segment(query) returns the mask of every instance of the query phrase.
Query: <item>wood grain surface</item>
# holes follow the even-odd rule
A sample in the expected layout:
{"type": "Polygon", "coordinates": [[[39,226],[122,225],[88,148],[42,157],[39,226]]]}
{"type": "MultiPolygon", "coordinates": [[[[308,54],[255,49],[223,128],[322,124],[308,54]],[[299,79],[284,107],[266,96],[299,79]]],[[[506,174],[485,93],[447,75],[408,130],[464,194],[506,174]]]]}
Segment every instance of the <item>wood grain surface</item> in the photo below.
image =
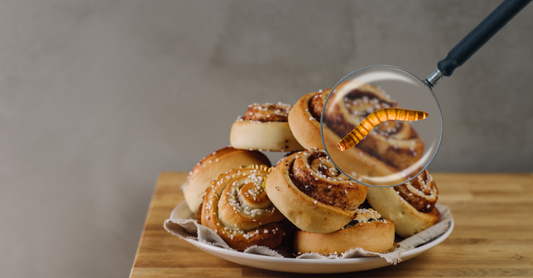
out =
{"type": "Polygon", "coordinates": [[[440,192],[439,203],[451,207],[455,222],[454,232],[444,242],[417,257],[394,266],[354,273],[318,275],[287,273],[264,270],[238,265],[213,256],[198,249],[184,240],[170,234],[164,230],[163,223],[170,215],[175,206],[184,200],[180,185],[186,181],[187,173],[177,172],[165,172],[160,174],[148,211],[143,231],[131,272],[130,277],[460,277],[468,276],[483,277],[533,277],[533,174],[478,174],[434,173],[433,175],[440,192]]]}

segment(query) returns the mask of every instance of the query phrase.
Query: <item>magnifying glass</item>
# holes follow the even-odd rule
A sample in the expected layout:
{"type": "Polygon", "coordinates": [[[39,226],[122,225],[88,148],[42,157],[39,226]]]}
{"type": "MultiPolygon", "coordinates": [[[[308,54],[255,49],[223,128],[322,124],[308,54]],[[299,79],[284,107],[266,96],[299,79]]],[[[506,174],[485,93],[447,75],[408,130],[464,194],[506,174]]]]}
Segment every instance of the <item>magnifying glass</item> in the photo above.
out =
{"type": "Polygon", "coordinates": [[[495,34],[528,4],[532,0],[505,0],[452,49],[445,58],[437,63],[437,68],[425,79],[419,78],[410,72],[395,66],[370,66],[355,71],[342,78],[327,94],[321,117],[321,133],[323,145],[331,160],[341,172],[356,182],[369,186],[396,186],[414,179],[426,169],[435,157],[440,147],[443,133],[443,118],[439,103],[432,90],[442,78],[451,76],[454,70],[462,65],[495,34]]]}

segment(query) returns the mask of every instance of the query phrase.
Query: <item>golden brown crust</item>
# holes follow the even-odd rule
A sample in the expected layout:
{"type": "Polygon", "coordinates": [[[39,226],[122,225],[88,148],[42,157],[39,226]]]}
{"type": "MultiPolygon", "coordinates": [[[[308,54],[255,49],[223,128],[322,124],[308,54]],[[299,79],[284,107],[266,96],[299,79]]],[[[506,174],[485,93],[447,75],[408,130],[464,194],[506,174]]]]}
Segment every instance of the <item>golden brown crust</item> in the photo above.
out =
{"type": "MultiPolygon", "coordinates": [[[[372,218],[363,220],[356,220],[342,229],[331,233],[313,233],[302,231],[296,231],[294,246],[296,252],[303,253],[313,252],[325,255],[332,254],[340,254],[356,248],[362,248],[363,250],[382,253],[390,251],[394,248],[395,231],[393,222],[389,220],[383,219],[378,214],[372,218]]],[[[357,215],[368,213],[358,211],[357,215]]],[[[376,211],[371,211],[373,215],[376,211]]]]}
{"type": "Polygon", "coordinates": [[[284,104],[254,104],[249,107],[244,117],[240,117],[233,123],[230,134],[230,142],[232,146],[239,149],[271,151],[281,151],[290,152],[304,149],[294,137],[288,123],[288,114],[291,106],[284,104]]]}
{"type": "Polygon", "coordinates": [[[294,136],[299,143],[306,149],[315,148],[323,149],[322,139],[320,133],[320,122],[321,106],[323,106],[323,101],[324,92],[316,92],[304,95],[303,97],[299,99],[289,112],[288,121],[294,136]]]}
{"type": "Polygon", "coordinates": [[[252,150],[267,151],[288,152],[297,151],[303,149],[294,137],[287,122],[262,122],[238,121],[233,123],[230,135],[230,142],[232,146],[239,149],[252,150]]]}
{"type": "MultiPolygon", "coordinates": [[[[310,93],[300,98],[290,111],[288,119],[293,135],[304,148],[323,148],[322,140],[320,132],[320,118],[324,102],[331,90],[326,90],[321,92],[310,93]]],[[[331,155],[335,157],[335,162],[338,166],[349,174],[353,171],[362,176],[388,176],[398,172],[396,169],[364,151],[357,146],[345,152],[341,155],[335,144],[342,138],[327,127],[324,130],[324,138],[327,148],[331,155]]]]}
{"type": "Polygon", "coordinates": [[[367,199],[371,206],[379,212],[384,217],[394,221],[397,234],[403,237],[409,237],[430,227],[438,222],[440,213],[435,206],[438,196],[438,190],[434,181],[427,168],[421,175],[405,185],[400,185],[398,189],[394,187],[370,187],[368,193],[367,199]],[[406,195],[407,199],[401,198],[406,195]]]}
{"type": "Polygon", "coordinates": [[[269,159],[262,153],[255,151],[242,150],[231,147],[225,147],[210,154],[201,160],[192,170],[187,178],[188,184],[184,194],[186,202],[193,213],[197,211],[203,200],[207,188],[211,185],[211,181],[217,178],[219,174],[223,173],[231,169],[237,168],[241,166],[247,166],[253,164],[260,164],[269,167],[271,166],[269,159]]]}
{"type": "Polygon", "coordinates": [[[283,231],[281,223],[285,218],[272,204],[264,192],[264,184],[270,172],[266,167],[250,167],[231,170],[219,176],[208,189],[203,202],[201,217],[201,224],[213,230],[232,248],[239,251],[243,251],[247,248],[254,245],[263,246],[273,249],[281,243],[283,235],[283,231]]]}
{"type": "Polygon", "coordinates": [[[268,179],[266,187],[267,194],[276,207],[296,226],[302,230],[317,233],[328,233],[341,229],[353,219],[355,209],[365,200],[367,188],[349,180],[335,169],[327,159],[325,151],[316,149],[311,149],[295,153],[280,161],[268,179]]]}

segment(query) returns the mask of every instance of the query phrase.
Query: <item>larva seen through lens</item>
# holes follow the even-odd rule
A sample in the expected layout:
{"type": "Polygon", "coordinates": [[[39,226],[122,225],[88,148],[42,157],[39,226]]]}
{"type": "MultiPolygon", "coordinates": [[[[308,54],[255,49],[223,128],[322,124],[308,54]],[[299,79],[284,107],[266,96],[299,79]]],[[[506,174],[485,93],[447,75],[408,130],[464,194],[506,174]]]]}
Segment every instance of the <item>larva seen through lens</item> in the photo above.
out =
{"type": "Polygon", "coordinates": [[[398,108],[383,108],[373,112],[369,115],[354,129],[349,133],[337,144],[337,148],[342,151],[345,151],[351,149],[367,136],[370,130],[382,122],[389,120],[414,121],[422,120],[428,117],[428,113],[423,111],[413,110],[398,108]]]}

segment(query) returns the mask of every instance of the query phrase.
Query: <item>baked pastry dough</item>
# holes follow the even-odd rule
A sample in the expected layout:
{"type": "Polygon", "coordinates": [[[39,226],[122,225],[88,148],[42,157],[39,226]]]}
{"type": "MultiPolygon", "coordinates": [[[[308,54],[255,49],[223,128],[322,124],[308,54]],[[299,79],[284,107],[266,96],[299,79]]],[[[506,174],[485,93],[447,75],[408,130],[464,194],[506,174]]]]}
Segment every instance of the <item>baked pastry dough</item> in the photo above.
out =
{"type": "Polygon", "coordinates": [[[233,123],[230,134],[230,143],[234,148],[250,150],[277,151],[291,152],[304,149],[294,137],[288,123],[288,113],[292,106],[285,104],[268,104],[254,104],[250,105],[245,115],[240,117],[233,123]]]}
{"type": "Polygon", "coordinates": [[[399,107],[397,103],[379,89],[369,84],[350,82],[339,84],[335,93],[330,94],[331,90],[327,90],[308,94],[299,99],[289,113],[288,120],[294,136],[303,147],[308,148],[316,147],[322,149],[325,142],[328,151],[335,159],[335,163],[348,174],[354,176],[359,175],[358,179],[371,184],[380,185],[378,180],[365,179],[365,177],[394,177],[398,179],[395,183],[400,183],[406,180],[402,175],[395,175],[401,170],[413,165],[423,155],[424,143],[408,122],[400,121],[387,121],[378,125],[358,144],[353,148],[342,153],[337,148],[337,143],[347,134],[357,127],[366,116],[379,109],[393,107],[399,107]],[[324,143],[320,133],[320,121],[327,96],[330,98],[326,108],[328,112],[324,117],[324,143]],[[343,92],[343,96],[338,99],[337,92],[343,92]]]}
{"type": "Polygon", "coordinates": [[[254,164],[264,165],[270,168],[271,164],[268,158],[261,152],[236,149],[232,147],[225,147],[210,154],[201,160],[192,170],[189,174],[187,179],[188,183],[187,187],[184,193],[185,199],[190,209],[193,213],[197,212],[203,200],[207,188],[211,185],[211,181],[217,178],[220,174],[232,169],[242,166],[246,166],[254,164]]]}
{"type": "Polygon", "coordinates": [[[395,231],[393,222],[382,218],[378,212],[372,209],[357,209],[355,212],[355,217],[350,223],[340,230],[329,233],[312,233],[304,231],[296,231],[295,236],[294,247],[296,252],[301,253],[313,252],[325,255],[330,254],[340,254],[356,248],[362,248],[363,250],[382,253],[390,251],[394,248],[395,231]]]}
{"type": "MultiPolygon", "coordinates": [[[[379,124],[369,132],[367,136],[357,144],[358,148],[400,171],[412,165],[422,157],[424,148],[424,143],[412,127],[409,122],[401,121],[386,121],[379,124]]],[[[398,104],[382,91],[371,85],[363,83],[348,82],[342,84],[337,87],[336,91],[343,91],[343,97],[335,101],[328,102],[328,113],[325,118],[327,124],[338,136],[343,137],[359,125],[363,119],[373,112],[383,108],[398,107],[398,104]]],[[[330,98],[336,97],[334,92],[330,98]]]]}
{"type": "MultiPolygon", "coordinates": [[[[326,91],[310,93],[300,98],[290,111],[288,119],[293,134],[300,144],[306,148],[315,148],[324,149],[320,131],[320,120],[325,101],[331,90],[324,90],[326,91]]],[[[338,166],[352,176],[356,173],[362,176],[388,176],[398,172],[396,169],[361,149],[357,145],[353,148],[343,152],[342,156],[336,145],[342,137],[336,133],[338,131],[327,128],[323,129],[324,135],[324,141],[328,150],[332,156],[336,157],[335,162],[338,166]]],[[[334,115],[341,116],[338,111],[334,115]]],[[[359,180],[364,180],[360,176],[359,180]]]]}
{"type": "Polygon", "coordinates": [[[320,131],[320,120],[325,100],[330,91],[323,91],[310,93],[305,95],[297,101],[290,111],[288,117],[288,121],[293,134],[297,141],[306,149],[315,148],[324,149],[320,131]]]}
{"type": "Polygon", "coordinates": [[[340,229],[352,221],[356,210],[365,200],[367,192],[367,187],[351,181],[334,167],[324,150],[314,149],[310,149],[292,154],[279,162],[267,181],[266,191],[270,199],[279,210],[296,226],[302,230],[314,233],[329,233],[340,229]]]}
{"type": "Polygon", "coordinates": [[[239,251],[243,251],[247,248],[254,245],[265,246],[272,249],[276,247],[282,242],[283,230],[281,223],[285,218],[272,204],[265,192],[264,187],[271,168],[256,165],[244,168],[231,170],[219,176],[208,189],[203,202],[200,219],[202,225],[206,226],[213,230],[232,248],[239,251]]]}
{"type": "Polygon", "coordinates": [[[383,217],[394,221],[396,233],[403,237],[408,237],[422,231],[438,222],[440,213],[435,206],[438,198],[438,190],[436,184],[427,169],[416,178],[407,183],[394,187],[369,187],[367,199],[370,205],[380,213],[383,217]]]}

